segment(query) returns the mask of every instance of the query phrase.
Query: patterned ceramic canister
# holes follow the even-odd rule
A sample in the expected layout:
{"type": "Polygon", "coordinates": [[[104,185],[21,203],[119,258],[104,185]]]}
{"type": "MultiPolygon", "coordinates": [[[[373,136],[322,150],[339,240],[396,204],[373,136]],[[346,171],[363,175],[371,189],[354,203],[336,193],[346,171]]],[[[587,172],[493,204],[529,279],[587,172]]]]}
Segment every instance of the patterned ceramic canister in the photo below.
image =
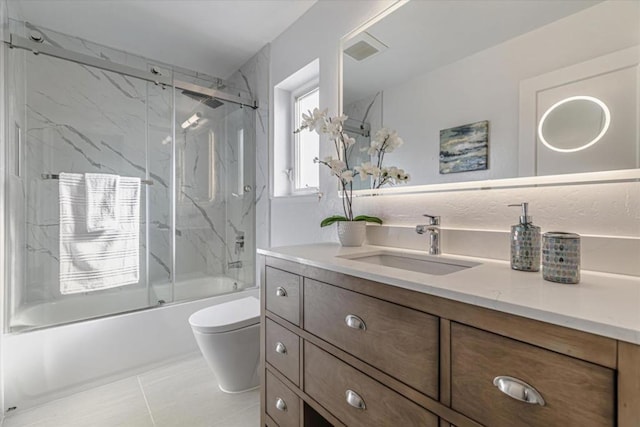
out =
{"type": "Polygon", "coordinates": [[[580,280],[580,238],[579,234],[559,232],[548,232],[543,234],[542,269],[544,279],[550,281],[568,284],[577,284],[580,280]]]}

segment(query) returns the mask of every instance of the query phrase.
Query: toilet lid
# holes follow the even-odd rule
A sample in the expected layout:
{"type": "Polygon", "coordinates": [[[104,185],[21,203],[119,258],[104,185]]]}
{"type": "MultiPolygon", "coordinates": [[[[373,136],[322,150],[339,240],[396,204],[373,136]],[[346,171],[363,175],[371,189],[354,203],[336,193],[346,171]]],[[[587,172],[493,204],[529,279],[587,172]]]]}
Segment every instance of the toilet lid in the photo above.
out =
{"type": "Polygon", "coordinates": [[[215,333],[226,332],[238,329],[259,323],[260,309],[259,300],[254,297],[248,297],[239,299],[216,305],[197,311],[189,317],[189,322],[194,329],[204,333],[215,333]]]}

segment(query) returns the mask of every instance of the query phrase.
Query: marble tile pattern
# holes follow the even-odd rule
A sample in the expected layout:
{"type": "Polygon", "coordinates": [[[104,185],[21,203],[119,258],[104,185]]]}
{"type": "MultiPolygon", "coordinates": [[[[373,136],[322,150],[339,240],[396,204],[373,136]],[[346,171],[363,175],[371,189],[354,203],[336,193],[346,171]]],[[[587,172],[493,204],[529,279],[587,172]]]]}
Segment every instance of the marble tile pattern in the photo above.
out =
{"type": "Polygon", "coordinates": [[[250,427],[259,425],[259,390],[236,394],[227,394],[220,391],[214,375],[200,354],[193,354],[185,358],[169,363],[146,372],[62,398],[37,407],[11,413],[5,418],[2,427],[58,427],[63,425],[69,427],[81,426],[108,427],[117,426],[148,427],[250,427]]]}
{"type": "MultiPolygon", "coordinates": [[[[253,127],[247,129],[249,133],[255,135],[252,148],[246,152],[245,164],[253,174],[254,185],[251,195],[245,195],[240,213],[241,225],[249,228],[253,226],[256,232],[247,234],[246,246],[250,248],[257,247],[266,247],[269,242],[269,226],[268,167],[268,111],[269,87],[268,74],[270,55],[270,45],[266,45],[236,72],[227,79],[229,83],[245,91],[248,97],[260,101],[258,110],[243,108],[244,123],[253,127]],[[252,208],[255,212],[255,225],[247,224],[248,213],[252,208]]],[[[255,271],[254,280],[260,275],[255,271]]]]}
{"type": "MultiPolygon", "coordinates": [[[[13,48],[10,52],[11,71],[8,79],[16,80],[10,98],[13,119],[23,130],[23,176],[15,178],[9,186],[12,214],[16,223],[15,247],[25,249],[16,253],[15,274],[26,271],[26,277],[15,277],[14,282],[25,284],[13,287],[14,306],[55,300],[61,297],[58,288],[58,214],[57,181],[41,179],[41,173],[98,172],[143,177],[155,181],[153,186],[144,186],[141,203],[141,279],[138,288],[185,277],[228,274],[241,283],[252,284],[255,279],[255,208],[257,195],[265,191],[255,192],[255,151],[256,131],[254,110],[226,102],[215,110],[175,89],[175,155],[171,143],[174,97],[172,88],[107,71],[13,48]],[[204,116],[201,124],[184,132],[179,125],[196,111],[204,116]],[[172,201],[176,201],[175,266],[172,257],[172,201]],[[236,251],[235,244],[237,232],[243,232],[245,237],[244,251],[236,251]],[[228,262],[243,260],[244,269],[228,269],[228,262]],[[251,185],[251,191],[243,194],[244,185],[251,185]],[[172,166],[175,160],[175,183],[172,166]]],[[[38,27],[47,44],[141,69],[154,67],[179,79],[245,96],[251,96],[261,68],[268,65],[268,57],[257,56],[245,76],[239,71],[234,81],[227,81],[153,62],[141,57],[38,27]]],[[[35,28],[29,24],[12,21],[11,31],[20,34],[35,28]]],[[[156,295],[157,299],[169,300],[170,295],[156,295]]],[[[266,129],[262,126],[262,138],[266,139],[266,129]]]]}

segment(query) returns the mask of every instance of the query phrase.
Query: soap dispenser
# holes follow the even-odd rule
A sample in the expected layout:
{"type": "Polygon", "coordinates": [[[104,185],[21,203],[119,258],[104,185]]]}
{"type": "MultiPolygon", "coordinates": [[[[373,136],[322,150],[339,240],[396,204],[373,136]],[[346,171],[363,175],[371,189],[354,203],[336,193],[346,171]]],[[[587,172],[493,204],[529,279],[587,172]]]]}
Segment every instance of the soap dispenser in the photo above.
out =
{"type": "Polygon", "coordinates": [[[538,272],[540,268],[541,236],[541,228],[532,224],[532,217],[528,215],[528,203],[524,202],[520,204],[511,204],[507,206],[522,206],[522,213],[519,224],[513,225],[511,228],[510,244],[511,252],[511,268],[515,270],[538,272]]]}

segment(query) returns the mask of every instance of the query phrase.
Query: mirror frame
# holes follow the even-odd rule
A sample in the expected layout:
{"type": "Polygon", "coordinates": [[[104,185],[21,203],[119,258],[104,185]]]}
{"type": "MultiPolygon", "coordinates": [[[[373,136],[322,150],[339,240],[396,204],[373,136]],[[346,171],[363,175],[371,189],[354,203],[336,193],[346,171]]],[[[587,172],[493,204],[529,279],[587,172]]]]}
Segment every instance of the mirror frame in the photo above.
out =
{"type": "MultiPolygon", "coordinates": [[[[353,190],[353,196],[357,197],[408,194],[448,192],[468,191],[513,188],[542,187],[595,184],[602,183],[640,182],[640,168],[631,169],[539,176],[532,176],[446,183],[435,184],[401,185],[376,189],[353,190]]],[[[343,114],[344,110],[343,93],[344,77],[344,55],[343,50],[348,41],[386,17],[412,0],[397,0],[393,4],[351,31],[340,39],[338,57],[338,108],[339,114],[343,114]]],[[[522,138],[522,128],[520,132],[522,138]]]]}

